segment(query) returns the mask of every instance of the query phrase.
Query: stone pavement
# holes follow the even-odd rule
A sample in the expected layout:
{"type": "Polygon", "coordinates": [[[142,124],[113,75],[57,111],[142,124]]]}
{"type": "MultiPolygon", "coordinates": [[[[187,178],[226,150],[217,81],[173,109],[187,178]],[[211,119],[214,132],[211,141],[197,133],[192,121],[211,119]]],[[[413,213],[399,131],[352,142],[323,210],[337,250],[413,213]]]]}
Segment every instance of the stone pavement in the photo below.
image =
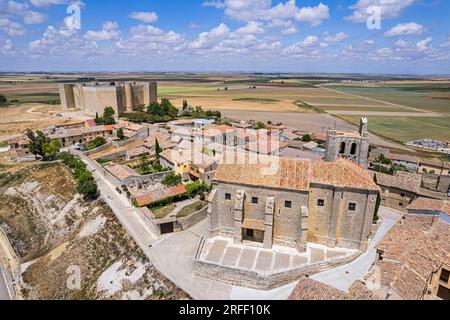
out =
{"type": "Polygon", "coordinates": [[[217,264],[232,268],[263,273],[272,273],[286,271],[301,268],[309,265],[326,261],[347,258],[357,253],[357,250],[339,249],[333,249],[323,246],[315,244],[308,244],[306,252],[300,253],[295,249],[274,246],[272,250],[238,244],[234,244],[231,239],[218,237],[206,240],[202,253],[199,260],[208,263],[217,264]]]}

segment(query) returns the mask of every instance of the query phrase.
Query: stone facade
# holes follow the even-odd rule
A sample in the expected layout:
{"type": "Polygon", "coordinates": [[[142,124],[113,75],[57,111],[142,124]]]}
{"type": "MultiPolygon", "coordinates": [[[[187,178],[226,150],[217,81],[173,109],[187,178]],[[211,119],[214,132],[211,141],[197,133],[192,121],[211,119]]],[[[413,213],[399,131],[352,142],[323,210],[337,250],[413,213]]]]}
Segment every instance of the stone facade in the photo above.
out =
{"type": "MultiPolygon", "coordinates": [[[[317,170],[308,171],[310,160],[284,160],[290,162],[285,166],[290,167],[302,165],[306,170],[296,178],[307,180],[306,187],[294,187],[270,185],[247,179],[244,174],[238,179],[227,178],[226,174],[233,175],[232,166],[219,166],[213,183],[214,191],[210,198],[209,220],[211,237],[222,236],[232,238],[235,243],[243,243],[247,242],[269,248],[275,245],[290,247],[303,251],[306,247],[307,242],[314,242],[328,246],[363,250],[367,248],[379,189],[374,183],[370,174],[364,175],[367,185],[354,185],[349,181],[348,185],[335,185],[332,180],[328,183],[314,176],[316,172],[321,174],[320,166],[327,163],[316,163],[317,170]]],[[[276,181],[280,177],[285,180],[286,174],[280,171],[272,179],[276,181]]],[[[343,167],[350,162],[346,160],[339,160],[343,167]]],[[[356,169],[365,170],[354,165],[347,170],[356,169]]],[[[348,180],[352,179],[349,171],[348,180]]],[[[241,165],[240,170],[246,170],[241,165]]],[[[324,173],[330,169],[324,168],[324,173]]],[[[346,175],[343,169],[342,176],[346,175]]]]}
{"type": "Polygon", "coordinates": [[[117,117],[126,112],[134,112],[139,105],[148,105],[153,102],[157,102],[157,84],[153,82],[126,82],[124,83],[98,84],[60,84],[59,88],[62,107],[64,111],[79,109],[92,114],[97,113],[101,115],[106,107],[112,107],[117,117]]]}
{"type": "Polygon", "coordinates": [[[368,158],[370,141],[367,129],[367,118],[361,119],[360,129],[358,133],[352,132],[337,131],[333,126],[327,132],[327,136],[325,157],[325,161],[331,162],[336,160],[339,156],[348,159],[365,168],[368,166],[367,160],[368,158]]]}

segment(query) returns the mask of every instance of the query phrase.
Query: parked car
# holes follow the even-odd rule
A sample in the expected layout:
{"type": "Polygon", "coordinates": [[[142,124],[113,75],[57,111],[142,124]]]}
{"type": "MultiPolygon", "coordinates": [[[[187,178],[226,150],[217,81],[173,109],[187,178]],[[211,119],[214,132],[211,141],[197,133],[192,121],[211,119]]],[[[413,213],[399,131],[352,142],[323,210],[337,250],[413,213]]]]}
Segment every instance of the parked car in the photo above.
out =
{"type": "Polygon", "coordinates": [[[116,191],[120,194],[122,194],[123,193],[121,189],[117,187],[116,186],[116,191]]]}

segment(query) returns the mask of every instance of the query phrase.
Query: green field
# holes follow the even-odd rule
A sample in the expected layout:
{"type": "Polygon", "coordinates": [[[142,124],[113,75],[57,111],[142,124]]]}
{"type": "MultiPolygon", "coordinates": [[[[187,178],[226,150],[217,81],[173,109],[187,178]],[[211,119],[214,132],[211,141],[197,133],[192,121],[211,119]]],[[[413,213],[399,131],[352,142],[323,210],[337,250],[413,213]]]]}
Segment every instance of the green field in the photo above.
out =
{"type": "MultiPolygon", "coordinates": [[[[397,117],[387,117],[369,116],[369,131],[381,136],[397,141],[402,142],[424,138],[429,138],[447,141],[450,141],[450,117],[434,118],[397,117]]],[[[341,118],[354,124],[359,126],[360,117],[352,116],[341,116],[341,118]]]]}
{"type": "Polygon", "coordinates": [[[58,93],[42,93],[20,94],[7,94],[9,93],[3,95],[7,98],[9,102],[15,101],[19,101],[21,103],[40,103],[59,102],[60,98],[58,93]]]}
{"type": "Polygon", "coordinates": [[[422,84],[399,84],[370,86],[336,85],[328,85],[326,87],[339,91],[397,104],[420,109],[427,111],[431,111],[450,114],[450,84],[440,83],[426,83],[422,84]]]}
{"type": "Polygon", "coordinates": [[[262,98],[236,98],[232,100],[235,101],[252,102],[270,103],[277,102],[279,102],[280,101],[276,99],[262,98]]]}

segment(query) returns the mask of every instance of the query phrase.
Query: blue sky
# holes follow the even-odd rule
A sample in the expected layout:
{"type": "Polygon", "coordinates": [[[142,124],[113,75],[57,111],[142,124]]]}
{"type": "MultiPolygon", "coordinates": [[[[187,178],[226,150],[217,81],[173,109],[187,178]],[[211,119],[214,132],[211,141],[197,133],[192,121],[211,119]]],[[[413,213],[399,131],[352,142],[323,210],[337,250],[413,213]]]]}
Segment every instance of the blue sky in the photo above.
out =
{"type": "Polygon", "coordinates": [[[60,0],[0,0],[0,71],[228,71],[388,73],[407,74],[450,74],[450,1],[442,0],[296,0],[174,0],[82,1],[60,0]],[[80,9],[80,16],[66,12],[69,6],[80,9]]]}

